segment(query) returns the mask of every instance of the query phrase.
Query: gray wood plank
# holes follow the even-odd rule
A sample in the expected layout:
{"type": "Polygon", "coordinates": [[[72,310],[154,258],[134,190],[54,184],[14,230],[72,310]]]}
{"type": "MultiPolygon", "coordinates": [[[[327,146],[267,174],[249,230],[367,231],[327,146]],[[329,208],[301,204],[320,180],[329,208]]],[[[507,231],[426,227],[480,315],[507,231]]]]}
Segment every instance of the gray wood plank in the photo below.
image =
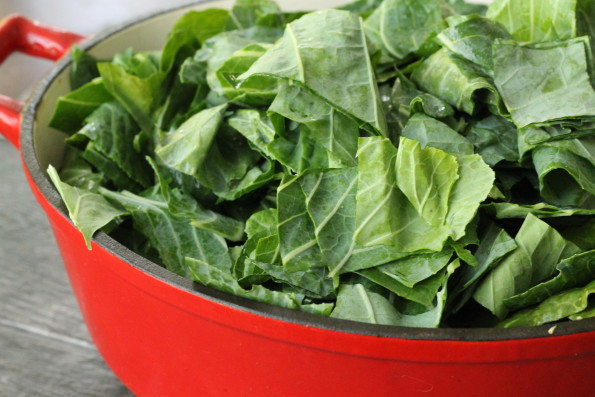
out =
{"type": "Polygon", "coordinates": [[[0,395],[8,397],[88,397],[105,396],[122,397],[132,395],[121,383],[113,381],[113,375],[103,362],[90,342],[77,341],[74,343],[60,335],[56,338],[50,337],[45,333],[37,333],[29,329],[20,329],[4,324],[0,321],[0,350],[2,354],[0,358],[0,395]]]}
{"type": "Polygon", "coordinates": [[[18,153],[10,144],[2,140],[0,144],[0,396],[46,397],[53,396],[86,396],[93,397],[106,396],[123,397],[132,395],[106,366],[90,339],[71,289],[45,215],[33,197],[25,179],[18,153]]]}

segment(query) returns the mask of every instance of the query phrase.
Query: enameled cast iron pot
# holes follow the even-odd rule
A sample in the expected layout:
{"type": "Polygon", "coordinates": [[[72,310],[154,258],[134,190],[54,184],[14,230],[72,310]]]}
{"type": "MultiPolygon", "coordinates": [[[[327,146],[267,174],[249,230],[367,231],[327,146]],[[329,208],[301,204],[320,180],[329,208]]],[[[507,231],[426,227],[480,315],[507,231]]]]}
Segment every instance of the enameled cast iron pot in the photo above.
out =
{"type": "MultiPolygon", "coordinates": [[[[64,135],[47,127],[57,97],[68,92],[69,58],[63,56],[74,42],[102,59],[130,47],[140,50],[160,48],[170,27],[185,11],[210,7],[230,7],[231,1],[202,2],[142,19],[97,37],[87,38],[35,24],[20,17],[7,18],[0,25],[0,61],[15,50],[60,61],[35,90],[26,104],[0,96],[0,131],[20,150],[25,170],[33,192],[49,218],[75,294],[92,338],[107,363],[120,379],[138,396],[256,396],[260,397],[319,396],[411,396],[415,395],[452,396],[592,396],[595,389],[595,319],[562,323],[553,328],[549,326],[513,329],[422,329],[372,325],[326,318],[238,298],[207,288],[175,275],[130,251],[105,234],[99,233],[88,251],[80,233],[69,220],[64,205],[45,174],[48,163],[60,166],[64,135]]],[[[292,6],[286,1],[286,9],[328,7],[336,5],[302,1],[292,6]]]]}

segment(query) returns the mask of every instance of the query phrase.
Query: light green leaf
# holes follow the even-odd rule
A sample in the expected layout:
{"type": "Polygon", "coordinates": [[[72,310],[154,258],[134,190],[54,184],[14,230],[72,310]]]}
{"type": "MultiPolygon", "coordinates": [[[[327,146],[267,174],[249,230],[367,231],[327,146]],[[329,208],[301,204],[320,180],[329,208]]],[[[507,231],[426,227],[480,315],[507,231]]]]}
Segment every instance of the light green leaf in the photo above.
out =
{"type": "Polygon", "coordinates": [[[68,210],[70,218],[83,235],[88,249],[91,249],[91,239],[94,233],[105,226],[117,218],[125,215],[128,213],[120,209],[111,204],[102,195],[79,188],[74,187],[62,182],[55,168],[50,165],[47,172],[58,192],[61,196],[68,210]]]}
{"type": "Polygon", "coordinates": [[[222,89],[222,93],[234,102],[250,106],[265,106],[270,104],[277,94],[277,83],[276,79],[268,79],[264,78],[256,80],[248,81],[240,86],[238,77],[249,69],[251,65],[271,47],[271,44],[261,43],[253,43],[233,53],[221,66],[216,72],[217,77],[222,89]]]}
{"type": "Polygon", "coordinates": [[[384,297],[378,293],[369,291],[361,284],[350,285],[344,283],[339,289],[335,307],[330,316],[334,318],[338,318],[375,324],[398,325],[401,315],[391,303],[384,297]]]}
{"type": "MultiPolygon", "coordinates": [[[[462,155],[457,157],[457,161],[451,162],[450,175],[460,175],[449,192],[447,212],[441,223],[435,226],[427,222],[398,187],[397,174],[397,149],[387,140],[380,138],[360,138],[358,174],[358,185],[356,213],[356,243],[366,246],[381,244],[389,244],[404,252],[412,252],[420,250],[440,251],[449,236],[455,241],[463,237],[466,228],[473,218],[479,205],[487,196],[493,184],[494,174],[478,155],[462,155]]],[[[407,138],[401,138],[400,152],[413,150],[422,153],[420,146],[409,143],[407,138]]],[[[407,156],[401,156],[404,161],[407,156]]]]}
{"type": "Polygon", "coordinates": [[[563,208],[545,203],[539,203],[531,205],[522,205],[514,203],[504,202],[492,202],[483,206],[488,210],[493,213],[496,218],[501,219],[517,218],[524,219],[529,213],[540,218],[570,217],[576,215],[595,215],[595,209],[567,208],[563,208]]]}
{"type": "Polygon", "coordinates": [[[515,237],[515,241],[518,246],[515,250],[505,257],[499,265],[487,275],[478,287],[474,294],[474,299],[501,319],[509,312],[504,303],[506,299],[524,292],[551,276],[554,272],[557,264],[562,260],[580,252],[580,249],[570,242],[565,240],[557,231],[533,215],[529,214],[515,237]]]}
{"type": "Polygon", "coordinates": [[[566,40],[530,46],[508,41],[496,41],[493,48],[494,64],[494,81],[514,122],[519,129],[534,124],[550,123],[585,117],[591,119],[595,118],[595,91],[591,85],[588,70],[587,50],[589,43],[583,38],[566,40]]]}
{"type": "Polygon", "coordinates": [[[177,59],[184,51],[192,53],[209,38],[223,31],[230,15],[227,10],[217,9],[209,9],[202,11],[191,11],[184,14],[176,23],[168,34],[165,46],[162,52],[160,68],[163,71],[168,72],[173,66],[177,59]]]}
{"type": "Polygon", "coordinates": [[[386,134],[386,124],[371,63],[369,57],[360,17],[347,11],[333,10],[325,10],[308,14],[287,25],[283,38],[278,42],[254,63],[247,72],[240,76],[238,80],[246,80],[264,75],[288,80],[300,84],[341,111],[370,126],[381,134],[386,134]],[[328,78],[331,76],[343,76],[340,80],[328,78]]]}
{"type": "Polygon", "coordinates": [[[114,96],[126,109],[144,131],[152,132],[152,120],[153,112],[156,110],[162,99],[162,85],[165,75],[163,72],[157,72],[147,77],[139,77],[128,72],[125,68],[114,63],[103,62],[98,64],[98,68],[102,78],[104,85],[108,92],[114,96]]]}
{"type": "Polygon", "coordinates": [[[487,17],[503,24],[517,41],[535,43],[570,39],[576,37],[576,19],[575,14],[576,0],[495,0],[488,6],[487,17]]]}
{"type": "Polygon", "coordinates": [[[561,261],[556,267],[556,275],[552,278],[531,288],[523,293],[505,299],[504,303],[509,310],[513,311],[540,303],[550,296],[567,289],[581,286],[584,281],[595,279],[595,251],[589,251],[572,256],[561,261]]]}
{"type": "Polygon", "coordinates": [[[164,142],[156,150],[156,154],[166,165],[179,171],[191,175],[195,175],[202,165],[214,140],[222,121],[227,106],[226,104],[203,110],[192,117],[180,126],[177,130],[166,135],[164,142]]]}
{"type": "Polygon", "coordinates": [[[464,136],[451,129],[449,126],[431,117],[421,114],[415,114],[409,120],[402,131],[401,136],[420,142],[422,148],[430,147],[439,149],[452,154],[474,154],[474,149],[473,144],[464,136]]]}
{"type": "Polygon", "coordinates": [[[455,157],[441,150],[430,147],[421,148],[420,142],[409,139],[401,139],[396,160],[396,173],[397,185],[424,220],[431,225],[438,227],[445,223],[445,219],[448,212],[449,199],[453,186],[459,177],[457,170],[459,165],[455,157]]]}
{"type": "Polygon", "coordinates": [[[308,213],[306,198],[297,177],[285,176],[281,182],[277,192],[278,224],[279,237],[281,244],[281,256],[283,264],[290,272],[326,266],[326,261],[317,243],[314,225],[308,213]]]}
{"type": "Polygon", "coordinates": [[[279,7],[274,1],[268,0],[236,0],[229,14],[229,19],[227,25],[227,30],[241,30],[260,25],[270,27],[282,27],[284,21],[283,15],[279,7]]]}
{"type": "Polygon", "coordinates": [[[517,312],[497,325],[501,328],[519,327],[536,326],[560,320],[570,316],[578,314],[586,310],[589,306],[589,298],[595,291],[595,281],[591,281],[590,283],[581,288],[570,289],[559,293],[541,302],[537,307],[517,312]]]}

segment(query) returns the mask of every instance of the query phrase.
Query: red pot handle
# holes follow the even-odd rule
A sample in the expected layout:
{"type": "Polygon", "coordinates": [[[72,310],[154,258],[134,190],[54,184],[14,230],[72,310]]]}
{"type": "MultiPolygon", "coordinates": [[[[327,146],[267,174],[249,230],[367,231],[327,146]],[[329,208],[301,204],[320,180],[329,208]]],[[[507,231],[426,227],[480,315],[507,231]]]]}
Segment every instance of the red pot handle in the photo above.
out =
{"type": "MultiPolygon", "coordinates": [[[[73,33],[43,25],[16,14],[0,20],[0,64],[13,52],[18,51],[32,56],[44,58],[51,60],[57,60],[67,53],[72,45],[84,39],[84,37],[73,33]]],[[[7,138],[15,147],[19,148],[19,137],[21,114],[23,103],[0,94],[0,134],[7,138]]]]}

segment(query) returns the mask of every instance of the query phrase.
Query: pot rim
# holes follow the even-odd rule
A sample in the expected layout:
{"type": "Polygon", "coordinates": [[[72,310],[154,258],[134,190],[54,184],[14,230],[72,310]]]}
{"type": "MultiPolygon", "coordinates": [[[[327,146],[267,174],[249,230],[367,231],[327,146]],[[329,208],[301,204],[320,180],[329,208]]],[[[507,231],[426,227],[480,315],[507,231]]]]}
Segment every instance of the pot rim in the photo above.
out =
{"type": "MultiPolygon", "coordinates": [[[[591,332],[595,332],[595,318],[563,322],[538,326],[501,329],[497,328],[420,328],[372,324],[326,317],[255,301],[233,295],[199,284],[174,273],[132,251],[105,233],[99,231],[93,238],[94,242],[129,265],[171,286],[201,298],[238,310],[264,317],[289,323],[344,333],[400,339],[416,340],[473,342],[484,341],[501,341],[550,337],[591,332]],[[555,325],[555,332],[551,331],[555,325]]],[[[23,109],[20,136],[20,147],[23,163],[32,180],[49,204],[53,207],[75,227],[59,194],[40,165],[36,155],[33,140],[37,110],[44,99],[47,89],[71,63],[71,56],[65,56],[40,80],[32,92],[23,109]]],[[[104,41],[135,25],[162,15],[199,5],[213,2],[216,0],[195,0],[184,5],[163,9],[126,22],[86,39],[77,46],[84,50],[89,50],[104,41]]]]}

